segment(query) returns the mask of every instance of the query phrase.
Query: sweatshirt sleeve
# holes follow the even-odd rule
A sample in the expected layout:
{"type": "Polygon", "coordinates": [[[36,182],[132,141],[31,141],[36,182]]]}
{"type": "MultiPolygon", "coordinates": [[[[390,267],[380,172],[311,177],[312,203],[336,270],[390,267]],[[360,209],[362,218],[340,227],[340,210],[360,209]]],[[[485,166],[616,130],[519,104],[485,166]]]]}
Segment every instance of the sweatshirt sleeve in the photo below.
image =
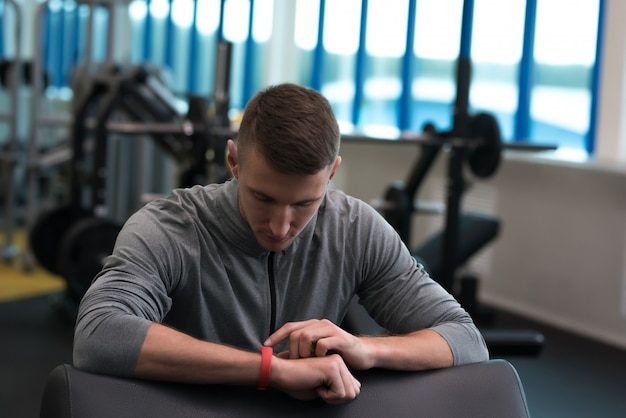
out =
{"type": "Polygon", "coordinates": [[[364,279],[359,290],[360,302],[378,323],[393,334],[405,334],[421,329],[430,329],[440,334],[447,342],[454,356],[454,366],[488,360],[489,355],[484,339],[470,316],[450,293],[428,275],[423,266],[416,261],[392,227],[375,212],[370,214],[372,218],[369,230],[360,232],[367,234],[359,240],[365,243],[362,271],[364,279]]]}
{"type": "Polygon", "coordinates": [[[107,258],[103,269],[96,277],[80,303],[74,335],[73,362],[76,367],[91,372],[128,377],[132,375],[148,329],[152,322],[161,322],[171,307],[169,291],[176,283],[179,273],[173,269],[181,265],[181,250],[174,245],[171,231],[164,232],[172,222],[180,223],[185,222],[172,213],[169,218],[157,220],[154,214],[147,211],[139,211],[129,218],[119,235],[112,255],[107,258]]]}

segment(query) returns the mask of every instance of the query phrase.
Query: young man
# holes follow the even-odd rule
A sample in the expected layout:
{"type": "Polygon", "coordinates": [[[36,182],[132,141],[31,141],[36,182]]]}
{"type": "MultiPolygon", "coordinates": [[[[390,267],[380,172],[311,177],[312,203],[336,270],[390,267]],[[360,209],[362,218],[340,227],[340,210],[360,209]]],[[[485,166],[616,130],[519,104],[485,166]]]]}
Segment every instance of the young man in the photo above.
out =
{"type": "Polygon", "coordinates": [[[185,382],[272,386],[302,400],[320,397],[328,403],[341,403],[357,397],[361,387],[350,371],[376,367],[404,370],[425,370],[488,360],[485,342],[466,311],[419,266],[389,224],[367,204],[327,187],[341,163],[339,128],[328,101],[315,91],[288,83],[262,90],[247,105],[236,142],[228,141],[228,161],[234,178],[229,182],[176,190],[168,197],[149,204],[130,217],[117,239],[115,249],[81,302],[74,341],[74,362],[77,367],[98,373],[185,382]],[[374,318],[391,333],[384,336],[354,336],[339,327],[355,293],[374,318]]]}

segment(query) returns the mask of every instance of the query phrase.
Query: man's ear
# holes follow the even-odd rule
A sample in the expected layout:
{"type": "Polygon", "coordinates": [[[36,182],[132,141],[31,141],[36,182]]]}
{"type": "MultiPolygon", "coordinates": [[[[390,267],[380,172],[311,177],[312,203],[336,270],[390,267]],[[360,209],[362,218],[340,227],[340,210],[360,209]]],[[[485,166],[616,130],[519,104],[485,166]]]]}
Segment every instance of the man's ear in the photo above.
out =
{"type": "Polygon", "coordinates": [[[331,171],[329,178],[329,182],[331,181],[334,176],[336,172],[342,161],[342,160],[341,156],[337,156],[332,168],[331,171]]]}
{"type": "Polygon", "coordinates": [[[233,177],[238,178],[239,159],[237,150],[233,141],[229,139],[227,143],[228,149],[227,159],[229,167],[233,177]]]}

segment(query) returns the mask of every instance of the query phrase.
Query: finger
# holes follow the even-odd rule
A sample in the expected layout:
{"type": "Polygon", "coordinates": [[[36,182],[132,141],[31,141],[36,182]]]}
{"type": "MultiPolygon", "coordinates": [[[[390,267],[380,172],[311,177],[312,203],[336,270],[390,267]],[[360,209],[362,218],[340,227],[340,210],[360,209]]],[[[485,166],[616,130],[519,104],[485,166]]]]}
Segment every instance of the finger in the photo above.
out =
{"type": "Polygon", "coordinates": [[[334,326],[329,327],[328,323],[321,321],[314,322],[293,332],[290,336],[290,353],[293,358],[306,358],[318,356],[318,350],[317,347],[320,341],[321,341],[327,337],[332,336],[335,331],[334,326]]]}
{"type": "Polygon", "coordinates": [[[346,368],[338,380],[333,381],[331,385],[320,386],[317,390],[318,396],[323,399],[326,403],[333,404],[341,404],[355,399],[359,396],[361,388],[361,384],[346,368]]]}
{"type": "Polygon", "coordinates": [[[350,350],[350,347],[354,346],[353,336],[350,334],[337,327],[332,333],[316,340],[314,356],[321,357],[336,353],[345,353],[350,350]]]}
{"type": "Polygon", "coordinates": [[[360,393],[361,383],[353,375],[347,367],[343,367],[340,371],[341,377],[344,387],[344,398],[347,400],[351,400],[356,398],[360,393]]]}
{"type": "Polygon", "coordinates": [[[336,355],[327,358],[331,367],[326,369],[326,375],[323,382],[324,384],[317,388],[318,394],[325,402],[333,404],[346,402],[354,399],[360,394],[361,384],[352,374],[341,357],[336,355]]]}
{"type": "Polygon", "coordinates": [[[327,338],[323,338],[318,340],[315,345],[314,350],[314,356],[319,357],[323,357],[333,352],[338,352],[335,342],[338,339],[334,337],[329,337],[327,338]]]}
{"type": "Polygon", "coordinates": [[[338,391],[336,387],[330,387],[322,386],[317,389],[317,393],[320,398],[325,402],[329,404],[334,404],[332,405],[343,403],[345,402],[343,394],[343,391],[338,391]]]}
{"type": "Polygon", "coordinates": [[[294,359],[315,357],[316,343],[317,338],[310,331],[308,327],[303,330],[294,331],[290,336],[290,341],[289,346],[290,358],[294,359]]]}
{"type": "Polygon", "coordinates": [[[316,321],[314,320],[306,320],[308,321],[291,322],[287,323],[281,327],[269,336],[264,343],[265,346],[274,346],[288,337],[295,331],[310,325],[316,321]]]}

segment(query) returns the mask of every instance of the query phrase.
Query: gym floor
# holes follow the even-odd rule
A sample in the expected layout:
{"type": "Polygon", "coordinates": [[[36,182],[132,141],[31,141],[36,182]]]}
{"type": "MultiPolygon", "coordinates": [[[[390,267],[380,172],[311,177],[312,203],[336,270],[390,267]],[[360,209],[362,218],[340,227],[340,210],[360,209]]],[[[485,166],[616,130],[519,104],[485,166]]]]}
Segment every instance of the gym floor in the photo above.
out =
{"type": "MultiPolygon", "coordinates": [[[[64,284],[62,280],[39,270],[26,273],[19,263],[5,263],[0,265],[0,415],[4,417],[35,417],[39,415],[39,404],[46,378],[54,367],[63,363],[71,363],[72,337],[72,323],[61,307],[64,284]]],[[[546,338],[546,345],[538,357],[515,357],[505,358],[516,367],[525,389],[531,416],[536,417],[601,417],[605,418],[626,416],[626,380],[626,351],[575,335],[504,312],[497,312],[495,324],[498,328],[531,329],[542,332],[546,338]]]]}

